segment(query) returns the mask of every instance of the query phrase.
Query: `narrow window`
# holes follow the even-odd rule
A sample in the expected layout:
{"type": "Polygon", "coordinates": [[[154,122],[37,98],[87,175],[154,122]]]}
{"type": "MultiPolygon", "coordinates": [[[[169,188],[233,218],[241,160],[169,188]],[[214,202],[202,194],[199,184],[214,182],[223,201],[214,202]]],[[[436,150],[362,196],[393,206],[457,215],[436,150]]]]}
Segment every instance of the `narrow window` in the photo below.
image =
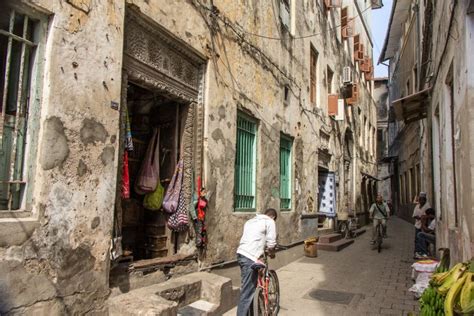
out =
{"type": "Polygon", "coordinates": [[[257,125],[253,119],[239,112],[237,119],[237,139],[236,150],[235,173],[235,211],[248,211],[255,210],[256,174],[256,147],[257,125]]]}
{"type": "Polygon", "coordinates": [[[333,79],[334,73],[328,65],[327,70],[327,88],[328,94],[332,94],[333,92],[332,86],[333,84],[333,79]]]}
{"type": "Polygon", "coordinates": [[[26,185],[24,162],[25,146],[28,118],[28,108],[30,85],[30,72],[33,66],[34,57],[37,44],[36,38],[38,22],[30,17],[12,9],[0,12],[0,142],[0,210],[17,210],[21,208],[21,201],[26,185]]]}
{"type": "Polygon", "coordinates": [[[316,105],[317,90],[317,68],[318,54],[315,49],[311,46],[310,55],[310,98],[311,104],[316,105]]]}
{"type": "Polygon", "coordinates": [[[280,208],[283,210],[287,210],[291,209],[292,185],[292,170],[291,166],[292,156],[291,158],[292,140],[287,136],[281,134],[280,141],[280,208]]]}

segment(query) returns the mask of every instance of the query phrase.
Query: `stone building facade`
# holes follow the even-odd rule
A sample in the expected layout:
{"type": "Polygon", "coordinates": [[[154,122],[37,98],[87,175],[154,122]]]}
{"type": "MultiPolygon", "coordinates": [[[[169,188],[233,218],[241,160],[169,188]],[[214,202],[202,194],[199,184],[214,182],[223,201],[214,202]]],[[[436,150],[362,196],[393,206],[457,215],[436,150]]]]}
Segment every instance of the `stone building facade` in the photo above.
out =
{"type": "Polygon", "coordinates": [[[472,138],[467,135],[473,135],[473,110],[471,105],[473,90],[472,62],[470,56],[470,51],[473,45],[472,35],[473,29],[473,1],[456,1],[452,3],[433,1],[397,1],[393,7],[389,30],[380,61],[390,59],[390,96],[394,121],[389,125],[390,145],[390,154],[397,157],[393,164],[394,174],[392,180],[394,191],[394,199],[403,213],[410,218],[413,198],[420,191],[428,192],[428,200],[437,212],[437,247],[447,247],[451,249],[452,259],[456,261],[470,259],[473,254],[473,224],[472,187],[473,179],[472,138]]]}
{"type": "Polygon", "coordinates": [[[280,244],[294,244],[314,234],[339,211],[349,206],[363,218],[376,190],[376,107],[372,97],[370,18],[371,7],[364,1],[343,1],[342,6],[331,7],[329,2],[313,0],[297,1],[151,1],[23,0],[1,4],[2,102],[2,150],[0,232],[0,310],[2,314],[46,314],[106,313],[105,302],[109,296],[220,262],[233,260],[243,224],[256,213],[272,206],[279,211],[278,228],[280,244]],[[152,135],[159,135],[155,153],[160,155],[160,181],[166,188],[179,160],[183,161],[183,202],[189,206],[199,178],[205,188],[209,202],[206,212],[207,242],[205,249],[196,246],[194,225],[184,232],[172,232],[166,225],[166,216],[161,212],[145,210],[135,190],[135,180],[152,135]],[[122,184],[127,164],[130,175],[130,198],[122,199],[122,184]],[[122,246],[126,263],[111,259],[111,244],[122,246]],[[127,132],[131,132],[134,148],[125,156],[127,132]],[[166,260],[167,265],[152,264],[156,258],[166,260]],[[349,25],[343,34],[341,21],[349,25]],[[326,200],[334,204],[327,210],[326,200]]]}
{"type": "Polygon", "coordinates": [[[391,190],[391,158],[388,154],[389,150],[388,134],[389,118],[389,108],[390,110],[389,95],[388,78],[374,78],[374,91],[373,96],[377,106],[377,159],[378,167],[377,165],[378,193],[382,194],[385,200],[391,204],[392,195],[391,190]]]}

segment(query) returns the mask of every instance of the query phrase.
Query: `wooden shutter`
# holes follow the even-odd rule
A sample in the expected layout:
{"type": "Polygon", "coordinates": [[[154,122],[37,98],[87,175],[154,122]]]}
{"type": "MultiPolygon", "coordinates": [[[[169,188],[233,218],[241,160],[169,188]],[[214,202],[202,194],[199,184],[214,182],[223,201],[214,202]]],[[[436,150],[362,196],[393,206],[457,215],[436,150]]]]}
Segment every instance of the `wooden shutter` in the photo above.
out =
{"type": "Polygon", "coordinates": [[[338,95],[336,94],[329,94],[328,97],[328,115],[333,116],[339,115],[338,114],[338,95]]]}
{"type": "Polygon", "coordinates": [[[357,33],[354,37],[354,54],[355,56],[360,49],[359,44],[360,46],[360,35],[358,34],[357,33]]]}

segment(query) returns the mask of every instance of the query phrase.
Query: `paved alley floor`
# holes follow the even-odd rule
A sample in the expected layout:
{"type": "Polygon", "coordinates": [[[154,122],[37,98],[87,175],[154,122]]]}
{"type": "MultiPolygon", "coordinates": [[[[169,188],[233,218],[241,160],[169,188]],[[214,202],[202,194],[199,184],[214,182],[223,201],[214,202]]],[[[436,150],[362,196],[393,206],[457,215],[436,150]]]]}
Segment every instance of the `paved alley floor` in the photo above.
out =
{"type": "MultiPolygon", "coordinates": [[[[280,282],[281,296],[281,308],[280,315],[403,315],[416,311],[418,303],[407,290],[413,283],[411,279],[411,266],[413,262],[414,232],[413,226],[399,218],[391,218],[388,223],[388,239],[384,240],[383,248],[381,253],[377,253],[369,243],[371,233],[369,225],[366,233],[356,238],[355,243],[339,252],[320,251],[317,258],[302,258],[277,270],[280,282]],[[320,297],[324,296],[328,301],[317,300],[311,297],[311,292],[317,290],[316,296],[320,297]],[[338,303],[330,300],[338,300],[338,303]]],[[[235,316],[235,309],[225,314],[235,316]]]]}

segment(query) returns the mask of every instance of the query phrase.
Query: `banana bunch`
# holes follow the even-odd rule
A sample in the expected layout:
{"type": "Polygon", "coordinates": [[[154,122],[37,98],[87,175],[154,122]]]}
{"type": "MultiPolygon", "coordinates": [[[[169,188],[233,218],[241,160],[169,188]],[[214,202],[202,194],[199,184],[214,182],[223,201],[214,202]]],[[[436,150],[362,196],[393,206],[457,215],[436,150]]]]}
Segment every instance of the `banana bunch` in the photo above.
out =
{"type": "Polygon", "coordinates": [[[436,316],[440,315],[453,316],[455,312],[461,314],[474,315],[474,261],[467,263],[459,263],[454,266],[448,271],[444,271],[440,270],[432,275],[429,287],[424,292],[420,300],[421,312],[421,316],[436,316]]]}
{"type": "Polygon", "coordinates": [[[439,293],[430,285],[423,293],[420,299],[420,316],[440,316],[444,315],[444,297],[439,293]]]}

